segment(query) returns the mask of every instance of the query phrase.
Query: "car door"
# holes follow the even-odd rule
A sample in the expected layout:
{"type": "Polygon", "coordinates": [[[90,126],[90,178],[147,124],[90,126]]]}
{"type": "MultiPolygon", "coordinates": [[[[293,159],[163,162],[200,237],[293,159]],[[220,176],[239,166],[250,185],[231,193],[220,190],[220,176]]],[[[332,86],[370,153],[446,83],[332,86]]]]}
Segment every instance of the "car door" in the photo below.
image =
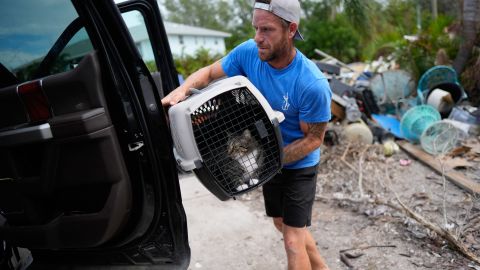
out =
{"type": "Polygon", "coordinates": [[[120,265],[126,266],[141,265],[146,269],[182,269],[188,266],[190,256],[185,215],[182,204],[170,133],[164,111],[160,104],[160,97],[177,86],[178,80],[158,8],[155,0],[134,0],[116,6],[111,0],[33,1],[19,0],[0,7],[0,23],[5,30],[0,36],[0,173],[0,243],[0,265],[14,267],[33,258],[32,269],[51,269],[64,266],[92,266],[97,269],[120,265]],[[144,61],[120,12],[137,12],[144,23],[153,54],[156,71],[153,76],[144,61]]]}

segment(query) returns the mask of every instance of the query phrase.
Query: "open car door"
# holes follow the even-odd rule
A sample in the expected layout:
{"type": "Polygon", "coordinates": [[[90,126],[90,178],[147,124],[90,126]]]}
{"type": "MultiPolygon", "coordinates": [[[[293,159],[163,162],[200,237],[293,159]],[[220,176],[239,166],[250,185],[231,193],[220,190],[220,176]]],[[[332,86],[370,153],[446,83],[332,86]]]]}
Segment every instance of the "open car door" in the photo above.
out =
{"type": "Polygon", "coordinates": [[[30,264],[31,269],[54,269],[58,267],[91,265],[95,269],[140,265],[145,269],[186,269],[190,260],[185,213],[182,205],[175,160],[172,151],[172,142],[165,114],[160,102],[163,92],[169,92],[179,84],[158,8],[155,0],[134,0],[116,6],[112,0],[34,1],[18,0],[0,6],[0,25],[9,32],[0,37],[0,269],[30,264]],[[136,43],[132,37],[141,32],[148,42],[136,43]],[[127,27],[129,18],[140,21],[135,27],[127,27]],[[153,55],[141,51],[148,47],[153,55]],[[147,69],[146,60],[153,69],[147,69]]]}

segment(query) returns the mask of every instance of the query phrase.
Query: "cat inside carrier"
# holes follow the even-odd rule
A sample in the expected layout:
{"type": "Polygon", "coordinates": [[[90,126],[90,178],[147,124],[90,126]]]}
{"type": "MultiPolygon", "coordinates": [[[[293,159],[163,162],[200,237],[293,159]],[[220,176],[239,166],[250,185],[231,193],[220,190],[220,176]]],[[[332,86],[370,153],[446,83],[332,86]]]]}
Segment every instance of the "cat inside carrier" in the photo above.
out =
{"type": "Polygon", "coordinates": [[[251,190],[263,184],[272,178],[282,168],[282,141],[279,124],[285,118],[281,112],[273,111],[267,101],[249,80],[241,75],[217,81],[201,91],[197,91],[184,101],[172,106],[169,110],[169,115],[175,155],[178,163],[183,170],[189,171],[193,170],[203,185],[221,200],[226,200],[251,190]]]}

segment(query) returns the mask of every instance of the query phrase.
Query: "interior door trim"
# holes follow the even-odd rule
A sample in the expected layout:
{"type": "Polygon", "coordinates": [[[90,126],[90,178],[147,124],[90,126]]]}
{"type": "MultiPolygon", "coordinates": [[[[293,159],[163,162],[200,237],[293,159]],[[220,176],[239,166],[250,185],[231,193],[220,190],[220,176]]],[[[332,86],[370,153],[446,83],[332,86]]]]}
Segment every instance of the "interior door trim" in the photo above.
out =
{"type": "Polygon", "coordinates": [[[51,129],[50,124],[46,123],[40,125],[27,127],[25,128],[21,128],[0,132],[0,146],[11,146],[21,144],[31,143],[44,141],[52,139],[53,137],[51,129]]]}

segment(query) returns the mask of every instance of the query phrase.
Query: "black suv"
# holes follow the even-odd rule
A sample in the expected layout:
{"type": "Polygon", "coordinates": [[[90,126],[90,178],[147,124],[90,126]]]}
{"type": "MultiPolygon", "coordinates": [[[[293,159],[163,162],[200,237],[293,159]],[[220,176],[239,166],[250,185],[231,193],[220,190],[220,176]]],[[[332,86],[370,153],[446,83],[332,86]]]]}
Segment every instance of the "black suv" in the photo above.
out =
{"type": "Polygon", "coordinates": [[[129,268],[156,269],[187,269],[190,258],[186,221],[179,188],[179,182],[167,117],[160,103],[161,97],[178,86],[178,80],[160,13],[155,0],[134,0],[117,4],[110,0],[16,0],[1,2],[0,7],[0,269],[21,269],[28,265],[30,269],[81,268],[98,269],[129,268]]]}

